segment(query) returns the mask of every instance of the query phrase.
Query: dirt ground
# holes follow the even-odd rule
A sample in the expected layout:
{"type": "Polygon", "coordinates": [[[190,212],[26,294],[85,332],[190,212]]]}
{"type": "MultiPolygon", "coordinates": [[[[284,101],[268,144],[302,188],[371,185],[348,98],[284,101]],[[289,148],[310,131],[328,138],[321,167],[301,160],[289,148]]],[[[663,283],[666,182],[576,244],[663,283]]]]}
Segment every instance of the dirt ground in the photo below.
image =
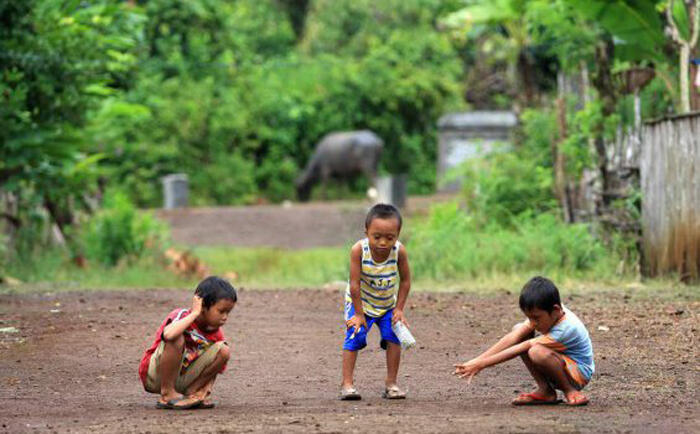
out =
{"type": "Polygon", "coordinates": [[[234,351],[228,372],[219,378],[214,393],[219,405],[214,410],[168,411],[154,409],[157,396],[144,393],[137,376],[137,367],[143,351],[151,343],[156,326],[172,308],[189,305],[190,292],[171,290],[145,290],[124,292],[88,292],[0,296],[0,328],[15,327],[19,333],[0,333],[0,432],[344,432],[700,432],[699,362],[697,337],[699,301],[632,301],[621,294],[567,298],[566,302],[590,328],[596,354],[597,373],[586,391],[592,400],[588,407],[513,408],[508,403],[517,393],[532,388],[519,359],[482,372],[470,386],[450,375],[452,364],[475,355],[521,319],[514,293],[489,297],[461,294],[411,294],[406,312],[420,346],[404,353],[399,379],[410,395],[406,401],[385,401],[380,398],[385,367],[376,329],[370,333],[370,346],[359,355],[356,383],[364,400],[346,403],[337,400],[341,366],[342,314],[339,292],[315,290],[285,291],[240,291],[240,301],[224,330],[234,351]]]}
{"type": "MultiPolygon", "coordinates": [[[[342,246],[363,236],[365,215],[371,203],[365,201],[327,201],[329,202],[290,203],[286,205],[270,205],[227,207],[204,207],[157,211],[157,216],[170,224],[173,239],[177,242],[188,245],[229,245],[251,247],[265,246],[296,249],[327,246],[342,246]]],[[[406,216],[426,212],[430,204],[451,199],[455,195],[445,194],[409,197],[403,211],[406,216]]]]}

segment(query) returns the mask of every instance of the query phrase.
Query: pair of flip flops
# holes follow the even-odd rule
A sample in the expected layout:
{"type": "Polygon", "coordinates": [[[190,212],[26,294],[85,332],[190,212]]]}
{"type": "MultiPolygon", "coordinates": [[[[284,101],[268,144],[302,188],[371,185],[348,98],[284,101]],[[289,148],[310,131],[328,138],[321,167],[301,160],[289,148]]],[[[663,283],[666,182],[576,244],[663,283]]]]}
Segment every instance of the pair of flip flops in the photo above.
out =
{"type": "Polygon", "coordinates": [[[164,403],[159,400],[156,404],[156,409],[178,410],[201,409],[211,409],[215,407],[217,403],[210,401],[206,402],[202,400],[196,400],[189,404],[181,405],[177,405],[178,403],[187,399],[189,399],[185,397],[181,398],[170,400],[166,403],[164,403]]]}
{"type": "MultiPolygon", "coordinates": [[[[523,393],[511,402],[516,406],[550,405],[557,405],[563,402],[562,400],[541,395],[534,393],[523,393]]],[[[587,405],[589,401],[587,397],[581,393],[577,393],[573,399],[571,400],[564,401],[565,404],[571,406],[580,406],[587,405]]]]}
{"type": "MultiPolygon", "coordinates": [[[[392,386],[385,389],[381,396],[385,399],[405,399],[407,394],[397,386],[392,386]]],[[[349,401],[352,400],[360,400],[361,396],[358,391],[353,387],[348,388],[342,388],[341,390],[340,399],[349,401]]]]}

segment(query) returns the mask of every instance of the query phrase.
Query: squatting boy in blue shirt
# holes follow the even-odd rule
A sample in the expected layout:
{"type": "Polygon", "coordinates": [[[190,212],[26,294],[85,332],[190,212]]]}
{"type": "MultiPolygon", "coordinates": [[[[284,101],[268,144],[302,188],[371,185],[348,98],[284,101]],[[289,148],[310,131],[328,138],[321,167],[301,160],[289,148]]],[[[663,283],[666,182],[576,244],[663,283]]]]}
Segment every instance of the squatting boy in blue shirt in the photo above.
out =
{"type": "Polygon", "coordinates": [[[561,304],[559,292],[555,285],[548,279],[541,277],[533,277],[522,289],[518,304],[529,320],[516,326],[487,351],[466,363],[455,365],[454,374],[469,381],[482,369],[498,364],[520,355],[537,385],[537,389],[530,393],[521,394],[511,403],[515,405],[531,405],[558,404],[556,389],[563,390],[567,404],[572,406],[587,405],[588,399],[581,391],[590,380],[595,369],[592,346],[588,331],[578,317],[561,304]]]}

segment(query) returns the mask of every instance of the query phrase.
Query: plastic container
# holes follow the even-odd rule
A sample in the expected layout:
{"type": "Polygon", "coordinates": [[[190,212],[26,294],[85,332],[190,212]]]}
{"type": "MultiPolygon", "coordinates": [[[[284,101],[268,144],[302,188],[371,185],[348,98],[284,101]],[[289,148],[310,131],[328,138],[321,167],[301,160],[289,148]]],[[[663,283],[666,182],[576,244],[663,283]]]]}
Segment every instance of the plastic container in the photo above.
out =
{"type": "Polygon", "coordinates": [[[416,341],[408,328],[404,325],[402,321],[398,321],[392,325],[392,329],[399,340],[402,348],[404,350],[411,348],[416,345],[416,341]]]}

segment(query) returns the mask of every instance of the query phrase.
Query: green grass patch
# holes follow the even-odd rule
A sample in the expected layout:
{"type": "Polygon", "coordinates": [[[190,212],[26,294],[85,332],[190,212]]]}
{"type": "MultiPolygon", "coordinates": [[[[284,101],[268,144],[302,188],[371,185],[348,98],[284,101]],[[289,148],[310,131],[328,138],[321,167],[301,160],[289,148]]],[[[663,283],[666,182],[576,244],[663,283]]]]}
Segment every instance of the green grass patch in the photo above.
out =
{"type": "MultiPolygon", "coordinates": [[[[524,215],[514,219],[511,226],[478,223],[454,203],[434,206],[428,216],[407,218],[401,237],[407,248],[411,266],[413,291],[464,292],[486,295],[506,292],[517,293],[525,282],[534,275],[543,275],[552,279],[565,294],[581,294],[610,291],[619,292],[642,298],[657,297],[700,299],[700,288],[679,283],[673,277],[641,281],[630,262],[602,244],[586,225],[566,225],[550,214],[524,215]]],[[[207,265],[211,273],[229,278],[235,286],[260,289],[313,288],[342,284],[348,279],[350,245],[345,246],[296,250],[274,248],[248,248],[221,246],[201,246],[191,248],[192,253],[207,265]]],[[[4,274],[20,279],[25,285],[0,288],[0,292],[15,291],[50,291],[82,289],[173,288],[193,289],[199,279],[179,277],[167,268],[167,260],[152,251],[138,258],[122,259],[113,268],[93,261],[85,268],[76,267],[65,250],[53,249],[37,254],[30,260],[9,260],[4,274]]]]}
{"type": "MultiPolygon", "coordinates": [[[[349,247],[296,250],[264,248],[199,247],[191,249],[192,253],[206,264],[211,273],[224,276],[236,273],[237,279],[231,279],[235,286],[251,288],[288,288],[321,287],[328,283],[346,280],[348,273],[349,247]]],[[[5,274],[21,281],[25,284],[14,288],[19,290],[23,287],[49,291],[87,289],[169,288],[193,288],[197,283],[198,278],[183,278],[169,270],[165,259],[151,255],[129,261],[123,261],[112,267],[90,261],[85,269],[73,264],[68,253],[57,248],[37,254],[30,260],[14,260],[7,265],[5,274]]]]}
{"type": "Polygon", "coordinates": [[[492,280],[494,276],[524,276],[538,274],[551,276],[555,279],[564,277],[588,281],[634,278],[619,271],[622,259],[593,236],[589,227],[582,224],[564,224],[554,215],[547,213],[535,215],[527,213],[513,219],[512,225],[506,226],[495,223],[481,223],[454,203],[435,205],[425,220],[417,222],[407,235],[406,243],[414,273],[424,279],[435,281],[449,281],[492,280]]]}
{"type": "Polygon", "coordinates": [[[197,247],[193,249],[194,254],[202,260],[214,274],[225,275],[234,272],[238,275],[237,283],[242,286],[249,287],[281,288],[288,287],[319,287],[330,282],[347,280],[349,265],[349,247],[329,248],[319,248],[300,250],[294,250],[270,248],[197,247]]]}
{"type": "Polygon", "coordinates": [[[152,256],[143,257],[135,261],[123,261],[112,267],[91,262],[84,268],[78,267],[71,261],[71,257],[66,251],[58,249],[51,249],[35,255],[31,260],[25,259],[17,259],[10,261],[6,268],[6,275],[20,280],[23,284],[17,287],[4,286],[0,291],[18,290],[35,288],[39,290],[56,291],[87,289],[158,288],[189,288],[196,284],[195,280],[181,278],[165,268],[166,264],[159,258],[152,256]]]}
{"type": "MultiPolygon", "coordinates": [[[[516,295],[527,280],[537,274],[544,274],[555,282],[564,295],[582,295],[608,292],[628,295],[633,299],[655,298],[673,300],[700,300],[700,287],[681,283],[672,277],[640,281],[637,277],[627,275],[584,273],[571,273],[557,268],[545,273],[537,269],[506,272],[500,271],[485,271],[476,275],[455,275],[436,279],[414,262],[412,266],[413,280],[412,291],[451,292],[462,292],[488,296],[507,292],[516,295]]],[[[235,271],[239,277],[233,281],[235,286],[258,289],[320,288],[327,284],[337,284],[347,279],[349,247],[297,250],[262,248],[200,247],[192,251],[209,266],[212,273],[222,275],[235,271]]],[[[68,255],[62,250],[47,251],[33,260],[12,262],[6,274],[19,279],[24,283],[18,286],[0,286],[0,293],[49,292],[76,290],[90,290],[168,288],[192,289],[197,283],[197,278],[185,279],[172,273],[163,260],[149,256],[132,263],[123,262],[114,267],[89,264],[87,268],[80,268],[71,263],[68,255]]],[[[408,246],[410,259],[413,247],[408,246]]]]}

